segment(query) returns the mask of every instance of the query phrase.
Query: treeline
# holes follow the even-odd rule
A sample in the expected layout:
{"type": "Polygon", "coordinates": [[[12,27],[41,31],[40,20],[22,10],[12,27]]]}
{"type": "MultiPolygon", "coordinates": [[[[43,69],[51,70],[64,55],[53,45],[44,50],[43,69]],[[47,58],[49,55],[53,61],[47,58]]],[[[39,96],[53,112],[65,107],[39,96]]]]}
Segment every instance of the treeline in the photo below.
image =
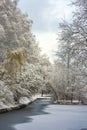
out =
{"type": "Polygon", "coordinates": [[[46,80],[47,72],[46,72],[49,67],[50,63],[48,57],[44,55],[42,57],[40,54],[40,49],[38,46],[38,42],[37,42],[35,37],[32,33],[31,31],[32,23],[33,23],[32,20],[29,19],[27,14],[22,13],[20,9],[17,6],[17,0],[0,0],[0,102],[7,104],[10,103],[14,104],[19,102],[20,98],[23,97],[28,97],[28,98],[37,93],[41,93],[42,89],[44,89],[47,81],[46,80]]]}
{"type": "MultiPolygon", "coordinates": [[[[56,90],[57,96],[55,96],[59,99],[62,99],[71,100],[71,102],[74,100],[78,100],[82,102],[83,103],[87,103],[87,1],[85,0],[76,0],[72,2],[72,6],[76,7],[75,8],[75,12],[73,12],[72,20],[68,21],[65,20],[65,19],[60,23],[59,24],[58,41],[57,41],[59,45],[58,46],[58,50],[56,54],[57,58],[54,69],[54,78],[52,83],[53,83],[56,90]]],[[[71,4],[70,5],[71,7],[71,4]]]]}
{"type": "Polygon", "coordinates": [[[87,8],[87,1],[85,0],[77,0],[72,3],[76,8],[76,10],[73,14],[72,19],[72,21],[68,22],[64,20],[59,24],[58,43],[58,50],[56,53],[57,60],[56,61],[55,60],[53,65],[50,63],[48,57],[44,55],[42,56],[41,57],[40,51],[41,51],[38,45],[36,38],[31,31],[31,26],[32,28],[33,21],[29,19],[27,14],[22,13],[20,9],[17,6],[17,0],[1,0],[0,3],[0,103],[8,104],[10,103],[12,104],[19,103],[20,98],[25,97],[31,98],[34,94],[43,92],[52,95],[54,100],[56,101],[71,100],[72,104],[73,100],[77,100],[85,104],[87,103],[87,12],[86,14],[87,8]]]}

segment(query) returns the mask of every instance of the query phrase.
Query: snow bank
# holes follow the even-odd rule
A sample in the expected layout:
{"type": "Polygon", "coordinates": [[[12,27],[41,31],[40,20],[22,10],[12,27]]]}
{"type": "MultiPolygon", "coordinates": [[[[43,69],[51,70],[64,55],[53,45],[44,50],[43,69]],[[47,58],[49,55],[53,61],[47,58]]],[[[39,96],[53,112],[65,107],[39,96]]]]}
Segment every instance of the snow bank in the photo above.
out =
{"type": "Polygon", "coordinates": [[[30,101],[31,100],[26,97],[21,97],[19,100],[19,104],[27,105],[30,101]]]}
{"type": "Polygon", "coordinates": [[[0,102],[0,109],[4,109],[9,107],[2,102],[0,102]]]}
{"type": "Polygon", "coordinates": [[[41,98],[41,96],[42,95],[38,94],[36,95],[35,95],[30,98],[25,97],[21,97],[19,100],[19,104],[26,105],[34,101],[39,98],[41,98]]]}
{"type": "Polygon", "coordinates": [[[41,98],[41,96],[39,95],[36,95],[32,96],[32,98],[22,97],[19,99],[19,104],[11,105],[13,104],[6,104],[6,105],[2,102],[0,100],[0,113],[5,112],[12,110],[20,109],[21,108],[25,106],[25,105],[29,105],[28,104],[33,102],[39,98],[41,98]]]}

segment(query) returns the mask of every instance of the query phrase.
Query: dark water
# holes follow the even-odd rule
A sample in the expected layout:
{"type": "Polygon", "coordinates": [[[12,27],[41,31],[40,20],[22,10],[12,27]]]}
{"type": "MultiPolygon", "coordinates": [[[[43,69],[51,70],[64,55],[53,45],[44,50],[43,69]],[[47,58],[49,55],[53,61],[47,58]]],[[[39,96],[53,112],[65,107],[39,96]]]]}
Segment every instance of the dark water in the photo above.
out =
{"type": "Polygon", "coordinates": [[[63,105],[55,105],[51,103],[50,99],[40,99],[42,100],[38,100],[32,104],[27,107],[20,110],[14,111],[8,113],[0,114],[0,130],[87,130],[87,106],[81,106],[63,105]]]}

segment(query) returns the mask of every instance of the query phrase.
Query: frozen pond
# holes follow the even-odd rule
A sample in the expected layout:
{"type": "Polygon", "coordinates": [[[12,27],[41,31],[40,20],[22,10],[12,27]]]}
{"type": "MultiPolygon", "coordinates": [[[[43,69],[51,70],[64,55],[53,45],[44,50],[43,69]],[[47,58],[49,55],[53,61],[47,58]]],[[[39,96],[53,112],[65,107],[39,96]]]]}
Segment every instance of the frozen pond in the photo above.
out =
{"type": "Polygon", "coordinates": [[[65,105],[59,105],[51,104],[50,100],[44,99],[40,99],[42,100],[38,100],[32,104],[27,107],[20,110],[14,111],[8,113],[0,114],[0,130],[87,130],[87,106],[77,105],[79,106],[65,105]]]}

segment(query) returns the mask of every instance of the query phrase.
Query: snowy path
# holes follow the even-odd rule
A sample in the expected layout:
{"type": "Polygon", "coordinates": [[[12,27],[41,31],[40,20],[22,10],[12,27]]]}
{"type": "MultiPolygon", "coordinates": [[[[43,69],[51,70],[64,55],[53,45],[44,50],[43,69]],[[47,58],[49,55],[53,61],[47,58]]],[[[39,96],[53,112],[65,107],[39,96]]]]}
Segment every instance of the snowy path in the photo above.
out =
{"type": "Polygon", "coordinates": [[[87,106],[83,106],[81,105],[77,106],[67,105],[59,105],[51,104],[51,103],[50,99],[41,99],[34,102],[34,103],[30,105],[25,108],[18,110],[9,112],[9,113],[0,114],[0,130],[87,130],[87,106]]]}

